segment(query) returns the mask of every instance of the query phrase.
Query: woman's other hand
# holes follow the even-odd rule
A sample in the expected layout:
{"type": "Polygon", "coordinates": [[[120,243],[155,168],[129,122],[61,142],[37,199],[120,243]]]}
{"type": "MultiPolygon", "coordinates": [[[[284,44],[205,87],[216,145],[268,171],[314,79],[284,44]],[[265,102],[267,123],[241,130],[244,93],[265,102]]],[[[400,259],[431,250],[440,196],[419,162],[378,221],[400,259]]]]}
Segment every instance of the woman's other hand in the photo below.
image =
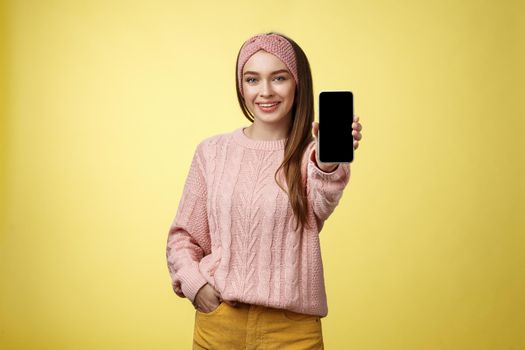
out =
{"type": "Polygon", "coordinates": [[[223,300],[219,292],[214,289],[209,283],[205,284],[197,293],[193,304],[195,308],[199,311],[206,313],[210,312],[214,310],[219,306],[221,302],[225,302],[231,306],[235,306],[237,302],[231,302],[223,300]]]}

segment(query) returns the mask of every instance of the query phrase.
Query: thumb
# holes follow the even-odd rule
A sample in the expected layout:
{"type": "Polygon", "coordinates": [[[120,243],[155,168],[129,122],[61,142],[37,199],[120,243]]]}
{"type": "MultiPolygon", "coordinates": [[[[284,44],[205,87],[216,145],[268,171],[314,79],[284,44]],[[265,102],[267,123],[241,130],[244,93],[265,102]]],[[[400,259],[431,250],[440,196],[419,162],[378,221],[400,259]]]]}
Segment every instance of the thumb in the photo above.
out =
{"type": "Polygon", "coordinates": [[[317,138],[318,136],[318,123],[314,121],[313,123],[312,121],[312,132],[314,137],[317,138]]]}

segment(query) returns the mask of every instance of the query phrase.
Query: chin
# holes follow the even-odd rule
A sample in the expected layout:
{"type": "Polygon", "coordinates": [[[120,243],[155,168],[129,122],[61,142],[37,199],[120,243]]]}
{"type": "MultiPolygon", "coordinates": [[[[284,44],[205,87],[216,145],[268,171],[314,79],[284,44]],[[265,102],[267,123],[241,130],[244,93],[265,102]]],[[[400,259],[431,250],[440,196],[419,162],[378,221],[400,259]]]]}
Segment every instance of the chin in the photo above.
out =
{"type": "Polygon", "coordinates": [[[285,118],[283,117],[277,117],[261,116],[257,116],[256,114],[256,119],[257,119],[262,122],[270,124],[277,124],[283,122],[285,118]]]}

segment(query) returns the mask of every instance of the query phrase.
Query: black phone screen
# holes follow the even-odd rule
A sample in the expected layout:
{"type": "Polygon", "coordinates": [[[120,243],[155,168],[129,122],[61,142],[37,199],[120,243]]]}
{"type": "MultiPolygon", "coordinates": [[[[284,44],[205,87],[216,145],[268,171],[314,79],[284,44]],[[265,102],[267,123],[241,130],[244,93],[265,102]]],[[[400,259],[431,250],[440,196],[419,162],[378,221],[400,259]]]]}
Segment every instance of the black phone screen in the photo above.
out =
{"type": "Polygon", "coordinates": [[[330,162],[339,163],[352,162],[354,157],[353,146],[352,124],[353,120],[353,93],[350,91],[321,91],[319,95],[319,120],[318,143],[319,160],[322,162],[330,162]]]}

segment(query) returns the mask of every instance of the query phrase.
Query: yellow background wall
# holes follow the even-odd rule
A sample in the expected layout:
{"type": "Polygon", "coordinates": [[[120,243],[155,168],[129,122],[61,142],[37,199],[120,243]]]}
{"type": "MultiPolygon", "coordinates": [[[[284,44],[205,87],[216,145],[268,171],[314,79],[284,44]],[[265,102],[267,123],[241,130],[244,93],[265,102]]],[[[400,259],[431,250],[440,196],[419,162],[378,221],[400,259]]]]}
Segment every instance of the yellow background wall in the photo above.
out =
{"type": "Polygon", "coordinates": [[[330,314],[322,320],[326,349],[392,350],[447,349],[523,349],[525,324],[524,115],[525,9],[524,1],[329,1],[281,0],[232,2],[11,0],[0,3],[1,142],[0,349],[190,349],[195,310],[188,300],[177,297],[172,291],[165,259],[165,244],[196,144],[206,137],[249,124],[238,107],[235,95],[235,59],[242,42],[253,34],[275,30],[290,36],[307,52],[313,72],[315,94],[324,89],[349,89],[355,93],[355,111],[363,123],[363,138],[352,167],[352,177],[340,204],[321,233],[330,314]]]}

